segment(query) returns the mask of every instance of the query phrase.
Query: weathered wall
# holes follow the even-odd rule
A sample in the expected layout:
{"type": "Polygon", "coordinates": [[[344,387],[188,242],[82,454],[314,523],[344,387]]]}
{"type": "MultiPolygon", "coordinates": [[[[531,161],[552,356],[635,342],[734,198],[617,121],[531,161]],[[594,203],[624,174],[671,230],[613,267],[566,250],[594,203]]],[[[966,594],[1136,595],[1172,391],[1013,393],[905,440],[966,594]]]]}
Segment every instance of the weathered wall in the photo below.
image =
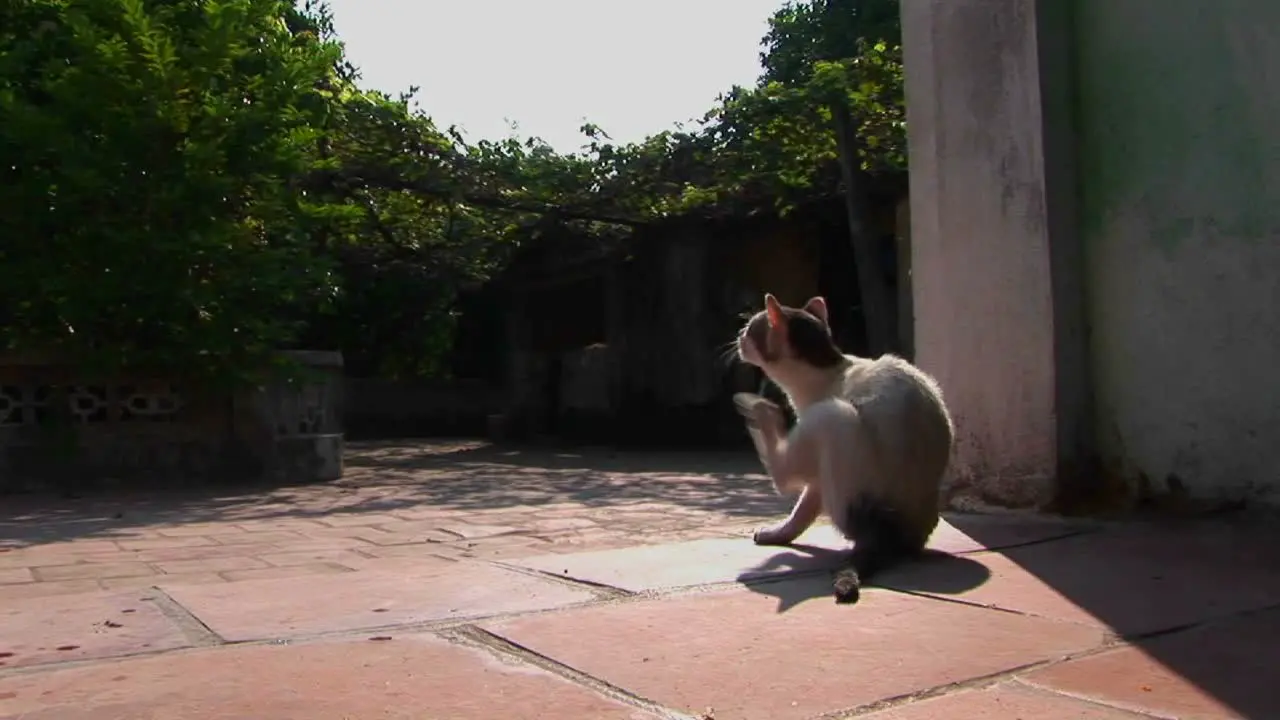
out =
{"type": "Polygon", "coordinates": [[[1066,51],[1044,29],[1059,23],[1060,0],[907,0],[902,4],[911,182],[911,262],[916,362],[939,379],[957,423],[957,440],[948,495],[1012,505],[1043,505],[1053,500],[1057,480],[1088,453],[1088,409],[1080,316],[1079,259],[1074,247],[1072,179],[1068,163],[1047,160],[1070,156],[1070,129],[1055,123],[1064,97],[1042,91],[1043,79],[1057,77],[1066,69],[1066,51]]]}
{"type": "Polygon", "coordinates": [[[751,369],[726,361],[725,352],[743,320],[738,313],[760,308],[764,291],[772,291],[789,303],[799,303],[817,293],[822,250],[823,208],[810,207],[782,219],[758,217],[743,221],[674,221],[648,226],[628,242],[630,251],[571,268],[555,267],[550,244],[541,265],[525,264],[515,270],[506,287],[508,347],[505,395],[501,400],[500,434],[511,439],[553,435],[574,441],[652,444],[746,442],[746,435],[729,396],[735,390],[758,388],[751,369]],[[572,330],[599,324],[599,332],[563,332],[565,326],[572,330]],[[534,328],[548,329],[539,340],[534,328]],[[572,280],[574,292],[564,293],[572,280]]]}
{"type": "Polygon", "coordinates": [[[1145,475],[1158,491],[1182,485],[1198,496],[1280,495],[1280,332],[1280,28],[1280,4],[1272,0],[1075,0],[1081,219],[1087,262],[1092,350],[1102,456],[1129,481],[1145,475]]]}
{"type": "Polygon", "coordinates": [[[183,383],[176,378],[133,375],[93,376],[50,358],[0,356],[0,490],[81,489],[99,486],[152,485],[173,488],[213,481],[271,481],[284,483],[339,479],[342,475],[343,437],[341,419],[342,354],[329,352],[285,352],[296,364],[296,374],[278,377],[260,387],[233,392],[217,392],[199,383],[183,383]]]}

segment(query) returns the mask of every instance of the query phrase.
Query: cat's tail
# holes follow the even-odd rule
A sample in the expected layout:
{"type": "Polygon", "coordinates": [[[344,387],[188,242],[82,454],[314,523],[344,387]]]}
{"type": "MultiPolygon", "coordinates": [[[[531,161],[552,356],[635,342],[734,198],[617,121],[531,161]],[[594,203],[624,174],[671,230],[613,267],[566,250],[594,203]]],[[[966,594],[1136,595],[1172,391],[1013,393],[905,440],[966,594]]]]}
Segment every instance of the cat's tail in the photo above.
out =
{"type": "Polygon", "coordinates": [[[856,603],[860,598],[861,585],[875,574],[915,554],[916,550],[908,540],[907,528],[900,514],[884,501],[867,494],[861,494],[846,509],[846,527],[855,544],[846,565],[837,570],[834,580],[835,599],[839,603],[856,603]]]}

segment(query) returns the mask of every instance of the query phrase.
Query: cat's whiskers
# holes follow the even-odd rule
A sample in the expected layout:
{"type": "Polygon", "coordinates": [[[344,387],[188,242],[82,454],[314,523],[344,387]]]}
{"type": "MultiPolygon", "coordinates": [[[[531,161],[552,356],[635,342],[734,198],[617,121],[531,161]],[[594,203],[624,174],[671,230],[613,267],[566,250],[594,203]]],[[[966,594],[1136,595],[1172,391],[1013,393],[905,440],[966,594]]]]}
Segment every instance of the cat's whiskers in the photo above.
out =
{"type": "Polygon", "coordinates": [[[719,363],[728,366],[733,365],[738,359],[738,342],[735,340],[724,344],[720,349],[718,359],[719,363]]]}

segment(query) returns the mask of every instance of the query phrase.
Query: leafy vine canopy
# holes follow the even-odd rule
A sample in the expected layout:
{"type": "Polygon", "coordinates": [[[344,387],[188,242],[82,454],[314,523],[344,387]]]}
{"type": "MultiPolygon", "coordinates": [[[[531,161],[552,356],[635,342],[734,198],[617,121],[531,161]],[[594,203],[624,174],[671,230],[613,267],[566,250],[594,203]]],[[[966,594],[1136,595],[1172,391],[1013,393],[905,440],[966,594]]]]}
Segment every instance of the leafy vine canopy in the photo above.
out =
{"type": "Polygon", "coordinates": [[[729,88],[699,121],[657,133],[639,142],[615,143],[602,128],[586,124],[582,152],[559,153],[535,137],[467,141],[414,107],[412,87],[398,97],[365,88],[346,56],[324,3],[276,0],[19,0],[0,8],[0,350],[68,356],[97,371],[137,368],[236,382],[252,380],[281,348],[305,345],[341,348],[371,375],[424,376],[445,374],[460,292],[491,279],[515,249],[553,223],[589,236],[625,239],[635,226],[681,215],[741,215],[840,193],[839,144],[831,123],[832,108],[849,107],[856,124],[863,172],[900,172],[906,155],[896,0],[807,0],[786,4],[772,17],[762,45],[762,74],[755,86],[729,88]]]}

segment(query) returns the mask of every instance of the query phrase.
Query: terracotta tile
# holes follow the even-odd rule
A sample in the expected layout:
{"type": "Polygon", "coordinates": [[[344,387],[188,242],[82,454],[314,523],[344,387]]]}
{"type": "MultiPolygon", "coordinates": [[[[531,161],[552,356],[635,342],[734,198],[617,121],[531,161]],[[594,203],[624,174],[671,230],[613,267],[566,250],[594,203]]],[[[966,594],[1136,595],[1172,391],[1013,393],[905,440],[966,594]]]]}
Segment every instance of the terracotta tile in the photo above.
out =
{"type": "Polygon", "coordinates": [[[361,538],[369,543],[382,546],[388,546],[434,542],[439,543],[456,541],[459,537],[438,529],[421,529],[413,530],[389,529],[383,525],[383,531],[376,534],[371,533],[361,538]]]}
{"type": "Polygon", "coordinates": [[[446,545],[434,545],[435,552],[466,558],[475,558],[489,560],[526,557],[545,553],[553,547],[549,542],[532,536],[509,535],[482,539],[474,541],[460,541],[446,545]]]}
{"type": "Polygon", "coordinates": [[[748,538],[702,540],[662,545],[640,546],[621,549],[586,552],[569,555],[548,555],[528,557],[512,562],[518,566],[635,592],[764,578],[781,574],[830,568],[839,562],[842,556],[836,548],[829,547],[810,550],[757,546],[748,538]]]}
{"type": "Polygon", "coordinates": [[[98,581],[90,579],[64,581],[40,582],[0,586],[0,605],[16,600],[95,592],[101,590],[98,581]]]}
{"type": "Polygon", "coordinates": [[[854,707],[1089,649],[1105,640],[1100,629],[870,589],[855,607],[831,603],[829,578],[784,581],[697,595],[591,607],[491,623],[483,627],[534,651],[667,706],[692,713],[713,707],[718,716],[738,720],[799,720],[854,707]]]}
{"type": "Polygon", "coordinates": [[[536,506],[538,515],[544,517],[575,517],[585,515],[591,515],[597,512],[596,508],[581,503],[569,502],[563,502],[559,503],[549,503],[536,506]]]}
{"type": "Polygon", "coordinates": [[[0,570],[22,570],[32,565],[45,564],[52,562],[73,562],[79,558],[73,558],[68,559],[64,558],[52,559],[46,558],[42,560],[37,559],[20,551],[0,551],[0,570]]]}
{"type": "MultiPolygon", "coordinates": [[[[675,530],[688,527],[690,523],[686,517],[674,517],[666,513],[656,513],[648,511],[638,512],[611,510],[607,514],[607,522],[600,523],[607,526],[627,528],[634,532],[642,531],[646,534],[675,530]]],[[[744,533],[750,537],[750,530],[744,533]]]]}
{"type": "Polygon", "coordinates": [[[350,573],[353,569],[338,564],[326,562],[311,562],[278,567],[228,571],[221,573],[221,577],[228,581],[236,582],[250,580],[258,580],[301,577],[310,575],[323,574],[350,573]]]}
{"type": "Polygon", "coordinates": [[[159,528],[158,531],[159,535],[167,537],[211,536],[232,535],[246,532],[236,524],[229,522],[213,522],[211,523],[197,523],[177,525],[159,528]]]}
{"type": "MultiPolygon", "coordinates": [[[[678,509],[668,502],[638,501],[629,503],[620,503],[616,506],[621,510],[641,512],[649,512],[669,516],[678,509]]],[[[787,507],[787,501],[782,498],[778,498],[778,507],[781,509],[787,507]]],[[[765,477],[761,475],[762,481],[765,477]]]]}
{"type": "Polygon", "coordinates": [[[100,580],[98,585],[108,590],[139,589],[146,589],[158,586],[162,588],[181,585],[220,583],[226,581],[215,573],[186,573],[182,574],[168,574],[152,576],[121,578],[112,578],[100,580]]]}
{"type": "MultiPolygon", "coordinates": [[[[543,537],[528,536],[541,542],[545,552],[554,552],[559,554],[588,552],[629,548],[645,544],[669,544],[681,542],[686,539],[664,534],[638,538],[633,535],[591,530],[592,531],[579,531],[543,537]]],[[[536,553],[525,553],[531,555],[536,553]]]]}
{"type": "MultiPolygon", "coordinates": [[[[419,520],[410,520],[397,517],[396,521],[378,524],[375,529],[390,533],[420,533],[433,531],[437,530],[440,524],[439,519],[419,520]]],[[[456,515],[451,519],[457,520],[456,515]]]]}
{"type": "MultiPolygon", "coordinates": [[[[344,550],[362,550],[375,546],[357,538],[335,538],[306,538],[299,540],[277,544],[278,552],[328,552],[344,550]]],[[[269,553],[257,553],[261,554],[271,554],[269,553]]]]}
{"type": "Polygon", "coordinates": [[[299,532],[312,542],[328,542],[337,545],[344,542],[348,546],[357,546],[371,543],[380,544],[390,538],[390,533],[371,526],[357,526],[353,527],[324,528],[299,532]]]}
{"type": "Polygon", "coordinates": [[[300,533],[292,531],[278,530],[274,531],[248,532],[242,534],[218,536],[216,542],[223,545],[254,544],[282,544],[306,540],[306,536],[300,533]]]}
{"type": "Polygon", "coordinates": [[[251,556],[259,554],[283,551],[284,545],[265,543],[225,544],[161,550],[138,551],[131,556],[136,560],[146,562],[165,563],[231,557],[251,556]]]}
{"type": "Polygon", "coordinates": [[[876,585],[957,598],[971,602],[1052,617],[1097,623],[1127,635],[1148,633],[1280,603],[1280,533],[1274,537],[1215,524],[1193,523],[1166,527],[1136,525],[1009,550],[1001,554],[985,553],[945,561],[921,563],[889,571],[873,579],[876,585]]]}
{"type": "Polygon", "coordinates": [[[209,537],[203,536],[182,536],[150,539],[126,540],[117,541],[121,548],[126,551],[163,550],[213,545],[218,543],[209,537]]]}
{"type": "MultiPolygon", "coordinates": [[[[531,548],[534,552],[526,552],[521,555],[514,555],[510,557],[530,557],[538,555],[579,555],[583,552],[592,552],[608,550],[624,550],[629,547],[636,547],[638,543],[635,538],[614,538],[610,541],[601,541],[597,539],[589,544],[569,541],[564,543],[561,538],[557,538],[555,543],[548,543],[548,547],[538,548],[531,548]]],[[[654,540],[662,542],[677,542],[676,539],[659,537],[654,540]]]]}
{"type": "Polygon", "coordinates": [[[1012,514],[986,515],[955,513],[947,513],[940,522],[938,527],[930,538],[929,547],[942,552],[958,554],[1005,548],[1071,536],[1096,529],[1096,523],[1029,514],[1012,514]]]}
{"type": "Polygon", "coordinates": [[[0,569],[0,585],[15,584],[33,582],[35,578],[29,569],[24,567],[15,568],[0,569]]]}
{"type": "MultiPolygon", "coordinates": [[[[736,530],[736,532],[726,532],[725,528],[713,527],[695,528],[687,530],[677,530],[676,535],[677,537],[686,541],[692,541],[692,539],[716,539],[733,538],[750,539],[751,535],[751,530],[736,530]]],[[[635,540],[635,535],[630,537],[635,540]]]]}
{"type": "Polygon", "coordinates": [[[369,527],[385,523],[393,523],[399,520],[393,516],[386,514],[360,513],[351,513],[347,514],[335,513],[323,516],[319,521],[323,524],[335,528],[359,526],[364,527],[369,527]]]}
{"type": "Polygon", "coordinates": [[[494,562],[517,559],[544,553],[547,548],[540,546],[527,545],[504,545],[499,547],[477,548],[466,550],[445,547],[437,553],[444,557],[454,558],[460,561],[475,560],[494,562]]]}
{"type": "Polygon", "coordinates": [[[89,553],[46,558],[40,561],[32,562],[33,566],[44,565],[53,565],[87,563],[103,564],[139,561],[137,555],[137,551],[130,551],[119,550],[110,552],[89,553]]]}
{"type": "Polygon", "coordinates": [[[232,718],[269,718],[319,720],[448,718],[452,720],[574,720],[656,720],[655,716],[600,696],[545,671],[500,660],[483,652],[453,645],[429,636],[404,636],[381,642],[357,641],[275,646],[248,646],[190,651],[159,658],[140,658],[116,663],[0,679],[0,716],[20,716],[27,720],[226,720],[232,718]]]}
{"type": "Polygon", "coordinates": [[[860,720],[1033,720],[1141,720],[1139,715],[1047,692],[1040,691],[1013,683],[1007,683],[980,690],[957,691],[938,697],[920,700],[886,710],[858,716],[860,720]]]}
{"type": "Polygon", "coordinates": [[[56,542],[33,545],[22,549],[21,552],[29,554],[34,557],[50,555],[71,555],[114,552],[120,549],[116,542],[109,540],[76,540],[74,541],[56,542]]]}
{"type": "MultiPolygon", "coordinates": [[[[570,544],[579,546],[582,551],[641,544],[646,542],[653,543],[662,540],[665,534],[658,533],[639,535],[622,531],[592,527],[583,529],[554,532],[542,532],[518,537],[532,537],[554,544],[570,544]]],[[[705,539],[703,538],[682,538],[686,539],[705,539]]]]}
{"type": "Polygon", "coordinates": [[[252,533],[261,532],[288,531],[304,533],[315,529],[325,529],[329,527],[316,520],[284,516],[280,517],[262,517],[252,520],[241,520],[236,523],[239,528],[252,533]]]}
{"type": "Polygon", "coordinates": [[[6,601],[0,609],[0,651],[14,654],[3,659],[9,668],[92,658],[103,658],[140,652],[185,647],[188,643],[184,635],[145,595],[133,592],[119,593],[96,592],[54,597],[6,601]]]}
{"type": "Polygon", "coordinates": [[[296,579],[250,580],[222,585],[175,588],[170,595],[221,636],[232,641],[285,637],[427,621],[460,619],[499,613],[545,609],[589,600],[594,596],[587,591],[482,564],[432,563],[416,571],[407,568],[396,572],[361,572],[357,574],[315,575],[300,583],[296,579]]]}
{"type": "Polygon", "coordinates": [[[1109,652],[1054,666],[1025,676],[1026,682],[1108,704],[1153,714],[1185,720],[1228,718],[1280,718],[1280,703],[1275,694],[1276,668],[1280,666],[1280,610],[1270,610],[1155,638],[1109,652]]]}
{"type": "Polygon", "coordinates": [[[38,579],[45,581],[145,576],[156,574],[156,570],[142,562],[126,562],[94,563],[82,562],[74,564],[36,567],[32,569],[38,579]]]}
{"type": "Polygon", "coordinates": [[[164,562],[155,563],[155,566],[167,574],[198,573],[217,573],[236,570],[242,570],[267,567],[266,563],[251,557],[233,556],[164,562]]]}
{"type": "Polygon", "coordinates": [[[428,543],[426,544],[418,544],[372,547],[362,549],[361,554],[376,558],[435,558],[445,545],[437,543],[428,543]]]}
{"type": "Polygon", "coordinates": [[[409,507],[393,510],[388,513],[399,520],[410,522],[433,521],[456,518],[458,514],[456,510],[448,508],[425,506],[409,507]]]}
{"type": "MultiPolygon", "coordinates": [[[[358,564],[369,557],[347,550],[322,550],[320,551],[306,551],[269,554],[257,556],[257,558],[273,566],[280,566],[303,565],[319,563],[326,563],[343,565],[349,562],[358,564]]],[[[355,565],[347,565],[351,567],[355,565]]]]}
{"type": "Polygon", "coordinates": [[[384,573],[388,572],[403,573],[431,574],[450,571],[458,566],[458,561],[454,559],[435,555],[421,555],[412,557],[371,558],[357,565],[354,569],[362,573],[367,572],[384,573]]]}
{"type": "Polygon", "coordinates": [[[507,526],[454,523],[441,525],[440,529],[466,540],[487,538],[517,532],[518,528],[507,526]]]}
{"type": "Polygon", "coordinates": [[[542,534],[599,527],[597,523],[587,518],[581,517],[567,517],[563,518],[551,518],[536,520],[530,524],[530,531],[542,534]]]}
{"type": "MultiPolygon", "coordinates": [[[[1083,533],[1093,528],[1095,524],[1037,515],[1010,514],[1004,515],[982,515],[947,513],[940,521],[929,541],[929,548],[940,552],[956,554],[977,552],[990,549],[998,549],[1061,538],[1083,533]]],[[[822,523],[813,527],[798,539],[798,544],[837,548],[849,545],[835,528],[828,524],[822,523]]],[[[755,525],[743,529],[743,535],[749,538],[755,525]]]]}
{"type": "Polygon", "coordinates": [[[67,565],[87,561],[101,561],[110,562],[131,560],[130,553],[122,551],[112,543],[112,549],[99,549],[92,551],[74,551],[62,550],[54,552],[44,552],[37,550],[23,549],[0,554],[0,568],[9,569],[25,567],[67,565]]]}

